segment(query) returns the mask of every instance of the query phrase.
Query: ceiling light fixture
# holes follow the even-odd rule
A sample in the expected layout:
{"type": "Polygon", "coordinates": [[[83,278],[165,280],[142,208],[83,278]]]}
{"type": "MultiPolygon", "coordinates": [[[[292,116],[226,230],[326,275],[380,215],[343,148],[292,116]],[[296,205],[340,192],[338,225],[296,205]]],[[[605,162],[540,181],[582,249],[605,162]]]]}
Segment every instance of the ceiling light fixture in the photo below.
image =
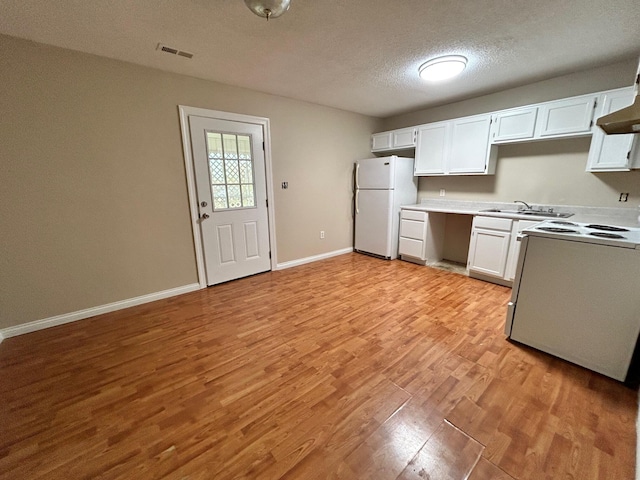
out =
{"type": "Polygon", "coordinates": [[[450,55],[432,59],[423,64],[419,68],[419,72],[421,79],[429,81],[439,81],[448,79],[458,75],[466,68],[467,60],[464,56],[458,55],[450,55]]]}
{"type": "Polygon", "coordinates": [[[286,12],[290,6],[290,0],[244,0],[246,4],[253,13],[268,20],[271,18],[277,18],[286,12]]]}

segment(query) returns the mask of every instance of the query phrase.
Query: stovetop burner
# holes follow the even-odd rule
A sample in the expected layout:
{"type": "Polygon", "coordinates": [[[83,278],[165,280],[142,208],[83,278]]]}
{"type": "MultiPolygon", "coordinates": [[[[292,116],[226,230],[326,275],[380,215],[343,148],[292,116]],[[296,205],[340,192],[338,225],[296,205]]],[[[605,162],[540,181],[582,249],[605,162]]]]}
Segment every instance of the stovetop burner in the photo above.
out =
{"type": "Polygon", "coordinates": [[[566,228],[556,227],[538,227],[537,229],[539,230],[556,233],[580,233],[576,230],[566,228]]]}
{"type": "Polygon", "coordinates": [[[637,249],[640,255],[640,228],[628,226],[616,226],[608,224],[592,223],[591,224],[571,221],[564,219],[558,218],[546,220],[542,223],[537,224],[523,230],[524,235],[544,237],[552,239],[556,238],[568,241],[588,243],[626,248],[637,249]]]}
{"type": "Polygon", "coordinates": [[[604,232],[590,232],[589,235],[597,237],[612,239],[624,239],[625,237],[621,235],[617,234],[610,233],[604,232]]]}
{"type": "MultiPolygon", "coordinates": [[[[604,231],[615,232],[628,232],[629,230],[630,229],[620,227],[605,225],[594,224],[590,224],[585,226],[587,228],[604,231]]],[[[617,238],[625,238],[623,237],[614,237],[617,238]]]]}
{"type": "Polygon", "coordinates": [[[567,221],[552,221],[548,222],[551,223],[559,225],[572,226],[576,227],[579,226],[575,223],[567,221]]]}

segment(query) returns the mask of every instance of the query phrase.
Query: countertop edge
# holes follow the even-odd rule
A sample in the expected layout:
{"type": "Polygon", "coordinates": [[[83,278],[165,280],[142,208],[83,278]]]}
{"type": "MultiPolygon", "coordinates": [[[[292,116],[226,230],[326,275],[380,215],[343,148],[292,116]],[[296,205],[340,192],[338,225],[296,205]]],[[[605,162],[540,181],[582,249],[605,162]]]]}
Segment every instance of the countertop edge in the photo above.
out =
{"type": "MultiPolygon", "coordinates": [[[[636,218],[637,213],[631,209],[620,209],[620,215],[611,215],[611,208],[601,207],[602,213],[597,211],[600,207],[560,206],[554,207],[556,211],[569,212],[575,212],[572,216],[564,218],[550,217],[533,217],[529,215],[521,215],[496,212],[481,211],[493,208],[502,208],[513,207],[513,204],[503,203],[475,202],[469,201],[468,205],[432,205],[436,201],[432,200],[427,203],[400,206],[401,209],[435,213],[469,215],[474,216],[485,216],[511,219],[516,220],[544,221],[555,220],[583,223],[595,223],[615,225],[636,228],[640,227],[640,221],[636,218]]],[[[466,201],[457,201],[454,203],[467,203],[466,201]]]]}

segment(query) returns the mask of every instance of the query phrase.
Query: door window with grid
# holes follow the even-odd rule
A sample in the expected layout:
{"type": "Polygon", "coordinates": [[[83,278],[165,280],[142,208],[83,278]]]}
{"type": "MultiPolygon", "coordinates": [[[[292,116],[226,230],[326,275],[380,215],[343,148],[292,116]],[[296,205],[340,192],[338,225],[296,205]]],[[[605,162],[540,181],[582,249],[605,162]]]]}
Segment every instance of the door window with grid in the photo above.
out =
{"type": "Polygon", "coordinates": [[[207,144],[208,161],[214,210],[222,210],[246,208],[255,208],[253,160],[251,149],[251,137],[247,135],[238,135],[234,134],[208,131],[206,136],[207,144]]]}

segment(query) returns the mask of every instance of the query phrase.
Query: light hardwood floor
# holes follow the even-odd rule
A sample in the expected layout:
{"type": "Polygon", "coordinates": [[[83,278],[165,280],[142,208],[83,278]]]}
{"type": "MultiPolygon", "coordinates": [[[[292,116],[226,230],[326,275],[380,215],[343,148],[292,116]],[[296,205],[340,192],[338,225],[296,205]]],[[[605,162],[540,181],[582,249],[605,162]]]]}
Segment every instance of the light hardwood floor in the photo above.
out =
{"type": "Polygon", "coordinates": [[[285,478],[292,479],[465,479],[631,479],[634,475],[636,392],[614,381],[505,339],[502,330],[510,290],[452,273],[399,261],[382,261],[355,253],[282,271],[268,273],[169,299],[10,339],[0,345],[0,477],[4,479],[164,478],[179,479],[285,478]]]}

